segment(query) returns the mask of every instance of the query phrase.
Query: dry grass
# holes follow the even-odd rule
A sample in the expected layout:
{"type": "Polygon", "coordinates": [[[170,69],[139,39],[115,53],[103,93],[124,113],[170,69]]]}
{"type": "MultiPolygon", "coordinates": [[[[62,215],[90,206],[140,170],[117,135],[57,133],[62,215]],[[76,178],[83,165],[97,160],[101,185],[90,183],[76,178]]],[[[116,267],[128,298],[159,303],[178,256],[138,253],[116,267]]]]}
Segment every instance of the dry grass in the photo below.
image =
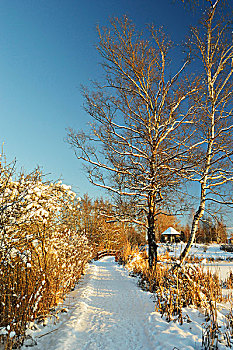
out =
{"type": "MultiPolygon", "coordinates": [[[[225,345],[230,347],[230,339],[233,333],[233,316],[231,311],[227,317],[228,325],[223,333],[219,328],[217,317],[217,303],[225,301],[222,292],[222,286],[218,276],[204,271],[200,264],[194,263],[190,259],[188,263],[181,268],[173,269],[173,259],[167,254],[157,257],[159,261],[154,269],[149,269],[147,255],[144,251],[141,255],[138,249],[130,250],[128,246],[126,250],[123,254],[123,259],[127,266],[134,274],[139,276],[139,285],[144,289],[154,293],[155,303],[155,309],[169,322],[173,320],[183,324],[184,320],[183,313],[183,308],[191,305],[201,310],[205,316],[206,322],[203,326],[202,343],[204,349],[218,349],[219,338],[224,338],[225,345]]],[[[228,282],[228,287],[232,287],[232,274],[228,282]]]]}
{"type": "Polygon", "coordinates": [[[91,254],[82,238],[77,236],[75,241],[72,242],[71,237],[63,232],[63,239],[56,237],[59,241],[59,246],[56,250],[45,239],[35,247],[31,244],[25,245],[12,254],[7,257],[1,254],[0,289],[0,325],[2,332],[1,338],[4,343],[5,349],[11,349],[16,347],[22,343],[26,329],[29,323],[37,318],[44,318],[64,297],[67,292],[72,289],[83,273],[85,265],[91,254]],[[27,252],[27,256],[23,255],[23,252],[27,252]]]}
{"type": "Polygon", "coordinates": [[[80,212],[79,207],[80,199],[76,199],[69,186],[64,185],[60,182],[55,183],[45,182],[39,170],[29,175],[15,174],[13,166],[3,167],[0,161],[0,259],[1,263],[0,274],[0,341],[6,350],[18,347],[23,341],[26,329],[30,322],[39,317],[43,319],[64,297],[67,292],[73,287],[83,273],[84,267],[90,256],[90,251],[86,237],[79,228],[79,222],[80,212]]]}
{"type": "MultiPolygon", "coordinates": [[[[154,293],[155,303],[155,310],[159,312],[168,322],[172,321],[177,321],[182,325],[184,321],[183,312],[183,308],[189,306],[193,306],[202,311],[205,316],[205,323],[203,324],[202,341],[202,346],[204,350],[218,350],[220,342],[227,347],[231,347],[233,335],[233,306],[226,317],[226,323],[222,329],[219,325],[217,314],[217,304],[228,301],[232,301],[222,295],[222,285],[218,275],[213,274],[209,271],[205,272],[197,259],[189,258],[187,264],[181,268],[173,269],[174,259],[170,257],[168,251],[163,255],[158,257],[159,261],[153,269],[149,269],[148,262],[148,257],[146,252],[141,253],[138,249],[130,249],[128,245],[126,251],[122,253],[125,264],[135,275],[139,276],[139,285],[144,289],[154,293]]],[[[226,283],[226,287],[232,289],[233,283],[233,274],[230,275],[226,283]]],[[[186,322],[190,321],[186,316],[186,322]]]]}

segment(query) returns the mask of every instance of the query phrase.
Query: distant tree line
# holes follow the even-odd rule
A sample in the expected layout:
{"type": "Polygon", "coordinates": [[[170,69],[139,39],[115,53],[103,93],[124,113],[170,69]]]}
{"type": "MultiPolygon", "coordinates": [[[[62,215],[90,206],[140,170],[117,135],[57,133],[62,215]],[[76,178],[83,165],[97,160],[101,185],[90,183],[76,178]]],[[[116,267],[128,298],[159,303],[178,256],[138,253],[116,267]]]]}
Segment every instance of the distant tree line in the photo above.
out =
{"type": "MultiPolygon", "coordinates": [[[[213,218],[209,216],[204,215],[200,221],[198,227],[195,240],[196,243],[216,243],[220,244],[223,243],[227,243],[228,239],[227,232],[227,228],[225,223],[224,222],[223,217],[217,218],[213,218]]],[[[190,227],[187,223],[182,229],[182,237],[184,241],[187,241],[189,237],[190,229],[190,227]]]]}

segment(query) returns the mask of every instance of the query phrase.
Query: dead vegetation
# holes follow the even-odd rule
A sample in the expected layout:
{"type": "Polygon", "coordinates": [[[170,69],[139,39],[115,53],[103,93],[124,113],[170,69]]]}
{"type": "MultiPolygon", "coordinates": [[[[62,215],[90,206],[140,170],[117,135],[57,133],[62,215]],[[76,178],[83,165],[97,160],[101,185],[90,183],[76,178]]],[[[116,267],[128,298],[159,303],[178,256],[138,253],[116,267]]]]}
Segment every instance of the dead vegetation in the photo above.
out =
{"type": "Polygon", "coordinates": [[[0,279],[0,340],[6,350],[19,347],[23,342],[26,329],[30,323],[37,318],[42,319],[62,300],[67,292],[73,287],[83,273],[85,265],[90,257],[90,250],[86,237],[78,228],[79,198],[75,199],[75,194],[65,185],[60,182],[52,183],[44,181],[40,172],[36,171],[29,175],[21,174],[17,175],[12,165],[6,166],[0,165],[0,258],[1,262],[0,279]]]}
{"type": "MultiPolygon", "coordinates": [[[[141,288],[154,294],[155,304],[155,311],[159,312],[168,322],[178,322],[182,325],[185,322],[191,322],[187,314],[183,315],[183,311],[185,307],[194,307],[199,310],[205,317],[205,322],[203,326],[202,341],[203,349],[218,349],[218,344],[223,343],[226,347],[231,347],[233,331],[233,320],[232,309],[226,317],[226,323],[223,328],[219,325],[217,304],[231,301],[223,295],[222,290],[223,286],[217,274],[213,274],[209,271],[204,271],[202,266],[197,261],[193,262],[192,259],[178,269],[172,269],[174,262],[167,251],[164,255],[158,256],[158,263],[153,269],[149,269],[148,258],[146,251],[140,252],[138,248],[132,250],[129,245],[122,253],[121,259],[134,276],[139,276],[138,284],[141,288]]],[[[232,273],[226,281],[226,288],[232,288],[232,273]]]]}

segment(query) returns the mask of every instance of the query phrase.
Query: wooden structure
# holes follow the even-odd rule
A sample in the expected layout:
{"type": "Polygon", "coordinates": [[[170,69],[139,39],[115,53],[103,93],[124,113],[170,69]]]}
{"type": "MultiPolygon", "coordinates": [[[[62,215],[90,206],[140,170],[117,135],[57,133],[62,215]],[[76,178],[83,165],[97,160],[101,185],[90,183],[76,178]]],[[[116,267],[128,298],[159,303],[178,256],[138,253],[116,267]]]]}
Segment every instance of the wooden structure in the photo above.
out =
{"type": "Polygon", "coordinates": [[[108,256],[115,256],[116,258],[117,252],[116,250],[103,250],[105,251],[101,251],[97,253],[94,259],[94,260],[98,260],[103,257],[108,256]]]}
{"type": "Polygon", "coordinates": [[[181,233],[180,233],[173,228],[171,227],[168,228],[168,229],[161,234],[161,241],[163,241],[167,242],[172,243],[176,242],[180,240],[181,233]]]}

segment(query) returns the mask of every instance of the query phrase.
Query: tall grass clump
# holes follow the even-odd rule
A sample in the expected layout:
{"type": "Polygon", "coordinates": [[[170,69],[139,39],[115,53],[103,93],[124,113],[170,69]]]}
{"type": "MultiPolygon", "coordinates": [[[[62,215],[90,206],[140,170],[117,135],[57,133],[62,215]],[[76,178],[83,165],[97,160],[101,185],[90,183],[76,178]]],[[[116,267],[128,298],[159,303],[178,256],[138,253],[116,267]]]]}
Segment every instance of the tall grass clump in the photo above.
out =
{"type": "Polygon", "coordinates": [[[124,259],[129,261],[125,261],[126,265],[134,274],[139,276],[139,285],[144,289],[154,293],[156,311],[160,312],[166,319],[168,321],[174,320],[174,318],[178,318],[181,324],[183,322],[182,313],[182,308],[193,305],[198,308],[203,308],[203,310],[210,309],[210,305],[223,300],[221,282],[218,276],[210,273],[209,271],[205,272],[199,264],[188,263],[185,265],[176,269],[172,268],[174,263],[168,253],[158,256],[158,263],[153,268],[149,268],[148,257],[145,251],[142,254],[137,248],[130,250],[128,246],[126,250],[127,253],[123,253],[124,259]]]}
{"type": "MultiPolygon", "coordinates": [[[[202,326],[202,346],[203,350],[217,350],[220,344],[231,348],[233,341],[233,306],[225,318],[225,324],[222,320],[219,325],[217,304],[228,301],[230,297],[224,297],[222,291],[223,286],[217,274],[212,274],[209,270],[205,271],[199,262],[190,258],[186,264],[182,266],[176,265],[172,257],[170,257],[168,252],[159,256],[157,264],[150,268],[148,262],[148,256],[145,250],[141,251],[137,248],[132,248],[128,244],[122,254],[122,259],[126,267],[130,270],[132,274],[139,277],[138,283],[141,288],[154,294],[155,304],[155,310],[161,314],[168,322],[172,321],[182,323],[191,321],[186,311],[184,316],[184,308],[191,306],[196,308],[201,311],[205,319],[202,326]]],[[[232,288],[233,278],[231,273],[226,282],[227,288],[232,288]]]]}

